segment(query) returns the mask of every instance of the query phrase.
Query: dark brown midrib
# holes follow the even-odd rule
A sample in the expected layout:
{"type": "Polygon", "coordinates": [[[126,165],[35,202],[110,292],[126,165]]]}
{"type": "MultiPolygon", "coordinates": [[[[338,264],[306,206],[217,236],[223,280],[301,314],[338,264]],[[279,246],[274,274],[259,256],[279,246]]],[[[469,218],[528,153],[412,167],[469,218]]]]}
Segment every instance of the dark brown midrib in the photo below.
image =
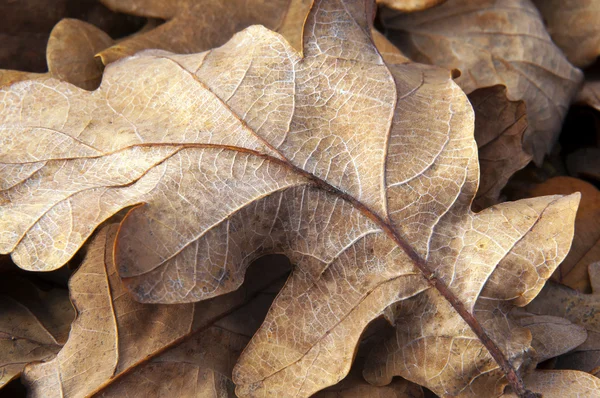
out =
{"type": "Polygon", "coordinates": [[[515,394],[522,398],[535,398],[539,396],[525,388],[523,381],[511,363],[497,345],[489,336],[473,314],[469,312],[465,306],[451,290],[445,282],[439,278],[426,261],[386,222],[378,215],[353,197],[332,186],[320,178],[293,165],[286,163],[286,164],[313,181],[319,188],[332,193],[348,201],[378,225],[407,255],[421,272],[430,285],[438,291],[451,305],[476,335],[503,371],[515,394]]]}

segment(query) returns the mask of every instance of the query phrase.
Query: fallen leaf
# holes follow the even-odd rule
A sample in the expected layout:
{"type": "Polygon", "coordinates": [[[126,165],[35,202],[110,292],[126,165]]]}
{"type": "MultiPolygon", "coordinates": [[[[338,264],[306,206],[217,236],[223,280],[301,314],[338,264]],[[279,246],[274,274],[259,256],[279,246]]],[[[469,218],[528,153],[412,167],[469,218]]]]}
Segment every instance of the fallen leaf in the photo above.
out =
{"type": "Polygon", "coordinates": [[[370,38],[373,5],[370,1],[315,1],[305,25],[302,57],[281,36],[261,27],[249,27],[219,49],[197,55],[141,54],[107,67],[99,90],[89,93],[53,79],[19,83],[1,91],[3,132],[0,160],[11,172],[0,197],[0,251],[11,252],[16,265],[33,270],[49,270],[60,266],[74,254],[96,227],[121,208],[133,206],[119,229],[114,255],[121,278],[138,301],[150,303],[186,303],[209,299],[239,288],[249,263],[267,253],[284,253],[297,267],[232,372],[238,396],[308,396],[346,377],[363,329],[393,303],[406,301],[414,312],[406,329],[422,342],[420,356],[433,362],[442,351],[457,362],[452,342],[443,336],[456,335],[474,349],[460,359],[461,365],[439,372],[435,365],[397,374],[438,391],[460,391],[474,379],[478,385],[500,386],[508,382],[525,395],[516,369],[530,362],[531,333],[522,327],[507,336],[498,307],[524,306],[534,297],[568,251],[579,195],[547,197],[502,204],[474,214],[469,208],[477,190],[478,172],[472,107],[447,70],[417,64],[385,65],[370,38]],[[426,349],[427,341],[440,343],[435,353],[426,349]]]}
{"type": "Polygon", "coordinates": [[[475,2],[468,0],[449,0],[439,6],[422,12],[406,15],[387,10],[382,18],[388,37],[403,53],[414,61],[433,64],[452,69],[459,69],[462,73],[457,82],[468,94],[480,88],[501,84],[507,87],[507,98],[512,101],[525,101],[529,125],[524,138],[525,150],[533,155],[536,164],[540,165],[545,154],[549,153],[556,141],[572,98],[576,93],[582,80],[582,73],[571,65],[552,41],[546,31],[540,14],[529,0],[516,0],[509,3],[486,0],[475,2]]]}
{"type": "Polygon", "coordinates": [[[101,80],[103,68],[101,62],[95,59],[96,53],[112,45],[113,41],[107,34],[89,23],[73,19],[63,19],[55,26],[50,35],[47,47],[47,63],[49,72],[42,74],[10,70],[0,70],[0,86],[9,85],[19,81],[48,77],[53,77],[73,84],[84,89],[92,90],[98,87],[101,80]]]}
{"type": "MultiPolygon", "coordinates": [[[[525,382],[531,387],[532,391],[540,394],[544,397],[577,398],[586,397],[595,398],[600,397],[600,379],[597,378],[587,373],[578,371],[564,371],[542,370],[538,370],[525,377],[525,382]]],[[[502,398],[509,398],[518,397],[513,392],[502,395],[502,398]]]]}
{"type": "Polygon", "coordinates": [[[567,195],[576,192],[580,192],[582,196],[575,223],[575,232],[570,251],[551,279],[585,293],[590,291],[590,283],[588,277],[588,265],[596,261],[600,261],[600,222],[600,193],[596,187],[584,181],[570,177],[559,176],[550,179],[542,183],[533,185],[514,195],[515,198],[534,197],[548,195],[567,195]]]}
{"type": "Polygon", "coordinates": [[[0,68],[41,73],[47,70],[47,61],[45,57],[49,33],[62,18],[73,18],[87,22],[97,27],[112,37],[122,37],[135,31],[143,24],[142,19],[112,12],[96,0],[53,0],[50,7],[47,0],[24,0],[14,1],[0,1],[0,39],[2,43],[0,50],[0,68]]]}
{"type": "Polygon", "coordinates": [[[447,0],[377,0],[378,4],[403,12],[412,12],[421,11],[433,7],[442,3],[447,0]]]}
{"type": "Polygon", "coordinates": [[[587,331],[587,340],[573,350],[581,353],[562,361],[559,357],[558,366],[568,366],[572,369],[582,370],[593,373],[599,371],[600,361],[600,262],[589,265],[590,277],[594,289],[591,294],[585,294],[562,285],[553,283],[547,284],[537,297],[527,307],[527,311],[537,314],[550,314],[563,317],[576,324],[583,326],[587,331]]]}
{"type": "Polygon", "coordinates": [[[54,357],[66,340],[74,313],[67,294],[66,290],[54,289],[47,291],[42,291],[32,283],[20,277],[4,274],[0,280],[0,388],[13,379],[18,377],[27,363],[34,361],[42,361],[49,360],[54,357]]]}
{"type": "Polygon", "coordinates": [[[222,45],[236,33],[251,25],[260,24],[271,29],[277,29],[285,16],[289,3],[303,0],[230,0],[226,1],[212,0],[199,2],[195,0],[168,0],[164,1],[144,0],[101,0],[102,3],[115,12],[166,20],[165,23],[147,32],[135,35],[99,53],[102,60],[105,65],[145,49],[160,49],[183,54],[200,52],[222,45]]]}
{"type": "MultiPolygon", "coordinates": [[[[127,293],[116,272],[112,256],[116,226],[101,229],[91,244],[85,260],[69,282],[72,300],[78,313],[67,342],[54,360],[43,363],[28,365],[22,377],[31,397],[84,397],[100,392],[107,396],[124,396],[133,388],[140,388],[136,394],[149,388],[156,388],[156,383],[147,383],[158,375],[169,375],[169,383],[159,383],[163,389],[180,389],[177,397],[192,396],[192,392],[231,387],[231,370],[239,353],[251,336],[252,332],[229,331],[232,327],[222,329],[228,318],[218,320],[243,305],[255,294],[286,274],[285,266],[271,273],[264,272],[270,268],[258,265],[242,290],[197,304],[161,305],[139,304],[127,293]],[[202,374],[197,383],[189,383],[189,374],[202,374]]],[[[249,309],[244,307],[242,327],[256,329],[265,314],[254,319],[248,316],[249,309]]],[[[272,299],[272,294],[266,302],[261,296],[253,301],[259,304],[258,310],[265,312],[272,299]]]]}
{"type": "Polygon", "coordinates": [[[540,10],[552,39],[565,54],[569,61],[576,66],[583,68],[593,64],[600,53],[600,26],[597,22],[600,17],[600,1],[596,0],[533,0],[536,6],[540,10]]]}
{"type": "Polygon", "coordinates": [[[485,208],[495,204],[499,201],[500,192],[514,173],[527,165],[532,156],[523,151],[523,137],[528,125],[525,105],[523,101],[510,101],[507,97],[505,86],[494,86],[475,90],[468,96],[475,113],[475,139],[478,144],[481,181],[474,204],[479,209],[485,208]]]}

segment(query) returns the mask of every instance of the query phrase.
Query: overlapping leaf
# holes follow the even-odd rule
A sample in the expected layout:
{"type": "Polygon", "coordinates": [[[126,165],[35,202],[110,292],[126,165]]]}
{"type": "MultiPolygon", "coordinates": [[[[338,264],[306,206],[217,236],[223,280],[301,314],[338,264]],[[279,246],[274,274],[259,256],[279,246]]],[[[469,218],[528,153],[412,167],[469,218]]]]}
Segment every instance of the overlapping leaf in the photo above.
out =
{"type": "Polygon", "coordinates": [[[590,292],[590,283],[588,277],[588,265],[600,260],[600,231],[598,227],[600,220],[600,193],[596,187],[584,181],[569,177],[554,177],[540,184],[529,186],[521,191],[513,193],[513,197],[519,198],[549,195],[565,195],[580,191],[582,198],[577,214],[575,225],[575,233],[572,245],[568,255],[561,264],[553,276],[554,280],[582,292],[590,292]]]}
{"type": "Polygon", "coordinates": [[[600,1],[594,0],[534,0],[535,5],[540,10],[552,39],[563,51],[571,63],[579,67],[586,67],[593,63],[600,54],[600,26],[597,21],[600,17],[600,1]]]}
{"type": "Polygon", "coordinates": [[[468,94],[479,88],[501,84],[506,86],[508,98],[513,101],[523,100],[527,107],[529,127],[525,134],[525,149],[532,154],[536,163],[540,164],[545,154],[549,152],[556,140],[571,100],[576,93],[582,78],[582,73],[571,65],[552,42],[545,28],[539,12],[529,0],[493,1],[449,0],[441,5],[425,11],[408,15],[389,12],[383,16],[383,23],[389,31],[389,37],[404,54],[415,61],[435,64],[449,68],[458,68],[463,74],[456,80],[468,94]]]}
{"type": "Polygon", "coordinates": [[[72,299],[79,314],[73,325],[68,340],[56,358],[45,363],[28,365],[23,380],[31,397],[86,397],[96,392],[103,396],[122,397],[133,391],[139,394],[144,391],[152,397],[157,384],[179,397],[190,397],[215,391],[219,394],[232,390],[231,371],[237,357],[260,322],[272,298],[272,293],[267,297],[260,296],[248,304],[254,295],[280,280],[286,273],[285,265],[276,270],[263,264],[256,267],[243,289],[199,304],[161,305],[140,304],[128,295],[116,272],[112,256],[116,227],[104,227],[94,239],[84,262],[69,282],[72,299]],[[245,305],[235,319],[221,318],[245,305]]]}
{"type": "Polygon", "coordinates": [[[558,365],[565,368],[581,370],[592,373],[599,373],[600,367],[600,263],[592,263],[589,268],[592,290],[592,294],[585,294],[561,285],[553,283],[548,284],[534,301],[528,305],[528,310],[538,314],[551,314],[563,317],[584,327],[587,331],[587,339],[582,344],[575,348],[573,353],[568,356],[558,359],[558,365]]]}
{"type": "Polygon", "coordinates": [[[0,285],[0,388],[13,379],[19,376],[26,364],[30,362],[49,360],[54,357],[66,340],[70,325],[74,315],[66,290],[54,289],[43,291],[27,280],[4,273],[0,285]]]}
{"type": "Polygon", "coordinates": [[[523,101],[509,101],[506,96],[506,87],[497,86],[474,90],[469,97],[475,113],[475,137],[479,150],[479,157],[481,180],[475,203],[477,207],[484,208],[497,203],[502,189],[513,174],[527,165],[532,157],[523,151],[523,136],[527,128],[526,108],[523,101]]]}
{"type": "Polygon", "coordinates": [[[167,0],[163,1],[143,0],[100,0],[113,11],[147,17],[163,19],[167,21],[153,29],[120,42],[114,46],[99,53],[105,64],[146,49],[161,49],[179,53],[195,53],[222,45],[237,32],[251,25],[260,24],[275,30],[282,22],[290,2],[295,0],[270,0],[231,0],[227,1],[213,0],[207,1],[185,0],[167,0]]]}
{"type": "Polygon", "coordinates": [[[2,143],[0,161],[7,172],[0,198],[0,240],[2,252],[11,252],[16,263],[26,269],[49,270],[60,266],[73,255],[97,225],[122,208],[135,205],[120,227],[114,252],[121,278],[140,302],[189,304],[238,289],[252,260],[266,253],[285,253],[297,267],[272,306],[266,320],[245,349],[232,375],[239,396],[307,396],[342,379],[349,370],[359,338],[366,326],[396,302],[398,347],[427,366],[404,368],[392,357],[390,371],[427,386],[443,395],[505,385],[505,376],[523,394],[515,369],[534,361],[530,330],[506,321],[503,314],[532,300],[569,249],[578,196],[538,198],[500,205],[476,214],[469,210],[477,189],[478,170],[471,105],[447,71],[416,64],[386,65],[370,39],[373,2],[322,0],[314,3],[304,29],[304,49],[301,57],[282,37],[258,26],[248,28],[219,49],[197,55],[142,54],[107,67],[101,87],[92,94],[52,79],[19,83],[1,92],[2,143]],[[467,350],[459,357],[453,341],[467,350]]]}
{"type": "Polygon", "coordinates": [[[102,65],[94,58],[97,53],[113,44],[112,39],[105,33],[91,24],[73,19],[62,19],[53,29],[48,40],[47,51],[47,63],[49,72],[41,74],[12,70],[0,70],[0,86],[11,84],[18,81],[40,78],[50,76],[73,84],[79,87],[90,90],[97,88],[100,83],[103,69],[102,65]]]}

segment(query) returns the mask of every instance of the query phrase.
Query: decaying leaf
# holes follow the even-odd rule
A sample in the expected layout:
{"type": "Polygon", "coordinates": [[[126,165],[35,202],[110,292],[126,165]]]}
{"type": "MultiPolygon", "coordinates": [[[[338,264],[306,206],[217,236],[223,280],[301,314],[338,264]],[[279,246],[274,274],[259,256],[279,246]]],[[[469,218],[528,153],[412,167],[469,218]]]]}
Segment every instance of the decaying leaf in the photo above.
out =
{"type": "MultiPolygon", "coordinates": [[[[178,397],[197,396],[192,394],[219,388],[231,389],[231,370],[239,353],[253,332],[260,323],[262,316],[252,317],[255,313],[247,308],[243,311],[245,318],[241,325],[252,331],[245,334],[230,327],[223,329],[228,319],[218,320],[245,303],[255,294],[286,274],[286,267],[268,273],[264,265],[252,270],[254,274],[243,289],[199,304],[159,305],[140,304],[130,297],[117,275],[112,256],[116,227],[102,228],[92,243],[85,260],[69,282],[72,300],[79,314],[72,326],[68,341],[53,361],[28,366],[23,377],[31,397],[84,397],[100,391],[106,396],[122,397],[133,388],[151,388],[157,385],[149,383],[158,374],[169,375],[170,382],[163,384],[160,388],[180,390],[178,397]],[[189,373],[201,375],[196,383],[190,383],[189,373]],[[187,338],[183,344],[166,350],[187,338]],[[203,331],[192,337],[198,330],[203,331]]],[[[267,309],[273,295],[267,300],[253,300],[259,312],[267,309]]]]}
{"type": "Polygon", "coordinates": [[[505,312],[531,301],[569,250],[579,195],[545,197],[498,205],[474,214],[470,209],[478,184],[477,150],[473,136],[473,112],[466,96],[445,70],[418,64],[386,65],[370,39],[373,3],[362,0],[316,0],[305,24],[302,57],[281,36],[261,27],[249,27],[220,48],[196,55],[142,54],[108,66],[99,89],[91,93],[52,79],[18,83],[2,91],[0,161],[8,172],[0,197],[0,253],[11,253],[16,264],[30,270],[51,270],[66,262],[100,223],[122,208],[134,206],[120,226],[114,250],[118,271],[128,289],[141,302],[185,305],[237,290],[251,261],[267,253],[283,253],[297,266],[232,371],[238,396],[308,396],[345,378],[364,328],[396,302],[397,342],[412,360],[410,368],[396,363],[377,383],[381,384],[397,374],[444,394],[500,390],[509,381],[521,396],[527,394],[518,377],[534,362],[530,330],[503,321],[505,312]]]}
{"type": "Polygon", "coordinates": [[[469,99],[474,109],[475,115],[475,138],[478,146],[481,180],[475,203],[478,208],[485,208],[498,202],[501,190],[513,174],[527,165],[532,156],[523,151],[523,136],[528,126],[525,103],[521,101],[511,101],[507,99],[505,86],[494,86],[475,90],[469,95],[469,99]]]}
{"type": "MultiPolygon", "coordinates": [[[[525,377],[525,382],[530,386],[533,391],[540,394],[544,397],[576,398],[587,397],[595,398],[599,396],[600,386],[600,379],[597,378],[587,373],[579,371],[564,371],[538,370],[525,377]]],[[[518,396],[513,393],[502,394],[502,398],[515,398],[518,396]]]]}
{"type": "Polygon", "coordinates": [[[103,69],[101,62],[94,59],[97,53],[113,44],[112,39],[104,32],[92,25],[85,22],[73,19],[63,19],[55,26],[50,35],[47,47],[47,63],[49,72],[42,74],[10,70],[0,70],[0,86],[9,85],[18,81],[41,78],[49,76],[68,82],[85,89],[92,90],[99,86],[103,69]]]}
{"type": "Polygon", "coordinates": [[[0,280],[0,388],[13,379],[19,376],[27,363],[34,361],[45,361],[54,357],[66,340],[74,313],[66,290],[54,289],[47,291],[43,291],[30,282],[24,279],[4,274],[0,280]]]}
{"type": "Polygon", "coordinates": [[[540,184],[533,185],[514,196],[518,198],[551,195],[567,195],[576,192],[580,192],[582,196],[575,223],[575,234],[569,253],[553,276],[554,280],[582,292],[590,292],[590,283],[588,277],[588,265],[600,260],[600,221],[600,193],[596,187],[584,181],[569,177],[554,177],[540,184]]]}
{"type": "Polygon", "coordinates": [[[384,6],[403,12],[410,12],[421,11],[433,7],[446,1],[447,0],[377,0],[377,3],[384,6]]]}
{"type": "Polygon", "coordinates": [[[161,49],[183,54],[200,52],[222,45],[237,32],[251,25],[260,24],[272,29],[277,29],[285,16],[289,2],[298,0],[230,0],[226,1],[216,0],[203,1],[189,0],[167,0],[163,1],[145,0],[101,0],[101,2],[114,11],[146,17],[164,19],[165,23],[147,32],[135,35],[98,54],[105,65],[145,49],[161,49]]]}
{"type": "Polygon", "coordinates": [[[582,80],[582,73],[571,65],[552,41],[546,31],[540,14],[529,0],[514,0],[506,1],[484,0],[475,2],[468,0],[449,0],[441,5],[422,12],[406,15],[390,11],[383,14],[383,22],[388,30],[388,37],[407,56],[415,61],[434,64],[451,69],[458,68],[462,73],[457,82],[468,94],[479,88],[501,84],[506,86],[508,99],[514,101],[522,100],[526,103],[529,125],[524,138],[525,149],[532,154],[537,164],[541,164],[545,154],[549,153],[556,140],[569,105],[582,80]]]}
{"type": "Polygon", "coordinates": [[[587,340],[574,349],[575,353],[564,359],[558,361],[558,366],[567,366],[572,369],[581,370],[592,373],[600,372],[600,262],[590,264],[589,273],[593,290],[591,294],[585,294],[559,284],[551,283],[547,284],[536,299],[527,306],[528,311],[538,314],[550,314],[560,316],[584,327],[587,331],[587,340]]]}
{"type": "Polygon", "coordinates": [[[600,17],[600,1],[596,0],[533,0],[545,20],[547,28],[553,40],[561,49],[571,63],[582,68],[592,64],[600,54],[600,25],[598,21],[600,17]]]}

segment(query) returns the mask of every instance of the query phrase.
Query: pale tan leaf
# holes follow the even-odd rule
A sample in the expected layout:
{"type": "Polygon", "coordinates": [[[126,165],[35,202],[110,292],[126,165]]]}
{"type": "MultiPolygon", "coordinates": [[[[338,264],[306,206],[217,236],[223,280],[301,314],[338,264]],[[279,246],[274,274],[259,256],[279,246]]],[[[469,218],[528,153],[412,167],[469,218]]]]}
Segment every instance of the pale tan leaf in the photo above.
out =
{"type": "Polygon", "coordinates": [[[105,65],[145,49],[161,49],[183,54],[204,51],[222,45],[237,32],[251,25],[260,24],[272,29],[277,29],[285,16],[289,3],[302,0],[230,0],[226,1],[216,0],[202,1],[188,0],[101,0],[102,3],[114,11],[146,17],[165,19],[166,22],[151,30],[133,36],[99,53],[102,60],[105,65]]]}
{"type": "Polygon", "coordinates": [[[510,312],[509,316],[517,321],[519,325],[530,330],[532,334],[532,345],[536,352],[536,359],[538,363],[568,352],[584,343],[588,336],[585,328],[569,321],[568,319],[550,315],[536,315],[518,308],[510,312]]]}
{"type": "Polygon", "coordinates": [[[552,39],[565,54],[569,61],[575,65],[582,68],[592,64],[600,54],[600,25],[598,21],[600,17],[600,1],[596,0],[533,0],[543,17],[552,39]]]}
{"type": "Polygon", "coordinates": [[[7,70],[0,70],[0,86],[9,85],[19,81],[48,77],[53,77],[73,84],[84,89],[93,90],[99,86],[103,69],[101,62],[95,59],[96,53],[112,45],[113,41],[108,35],[93,25],[85,22],[73,19],[63,19],[55,26],[50,35],[46,51],[47,57],[48,72],[44,74],[7,70]]]}
{"type": "Polygon", "coordinates": [[[388,30],[388,37],[407,56],[417,62],[431,63],[451,69],[457,68],[463,73],[456,81],[468,94],[477,89],[500,84],[506,86],[508,99],[514,101],[522,100],[526,103],[529,125],[524,138],[525,148],[539,165],[555,143],[570,103],[582,80],[582,73],[571,65],[552,41],[546,31],[540,14],[530,0],[516,0],[504,1],[486,0],[474,2],[469,0],[449,0],[441,5],[419,13],[404,15],[389,11],[383,15],[383,22],[388,30]]]}
{"type": "MultiPolygon", "coordinates": [[[[72,299],[78,313],[67,342],[55,358],[45,363],[30,365],[26,368],[23,378],[31,397],[84,397],[107,388],[113,392],[128,388],[129,382],[151,377],[154,372],[172,372],[171,376],[180,375],[170,383],[165,383],[161,388],[189,387],[194,391],[215,387],[208,384],[189,385],[185,378],[191,372],[201,371],[204,376],[215,376],[221,385],[231,375],[221,369],[225,366],[228,370],[234,366],[236,356],[225,365],[214,361],[201,368],[190,363],[194,356],[189,354],[188,349],[199,354],[208,350],[216,361],[228,350],[221,352],[219,348],[228,348],[239,354],[249,337],[230,335],[215,328],[215,321],[244,304],[253,294],[285,273],[285,268],[265,276],[264,267],[252,271],[259,273],[260,277],[252,277],[245,289],[198,304],[160,305],[144,305],[133,300],[122,285],[111,258],[116,226],[103,228],[91,244],[85,260],[78,271],[73,275],[69,283],[72,299]],[[173,348],[158,356],[161,352],[197,331],[209,327],[207,331],[177,348],[173,348]],[[215,372],[225,373],[226,379],[220,378],[215,372]],[[218,339],[215,334],[222,334],[224,339],[218,339]],[[218,341],[222,347],[214,345],[218,341]],[[118,378],[127,373],[124,379],[118,378]],[[210,339],[210,345],[204,339],[210,339]]],[[[251,327],[251,322],[244,322],[245,327],[251,327]]]]}
{"type": "Polygon", "coordinates": [[[582,197],[576,218],[574,239],[568,255],[557,270],[552,279],[582,292],[590,292],[590,283],[588,277],[588,265],[600,260],[600,221],[600,193],[596,187],[584,181],[570,177],[559,177],[552,178],[540,184],[532,185],[514,195],[518,198],[533,197],[546,195],[569,194],[580,191],[582,197]]]}
{"type": "Polygon", "coordinates": [[[470,346],[460,365],[438,372],[437,364],[415,371],[392,366],[394,372],[436,390],[455,392],[466,389],[474,378],[482,385],[501,386],[509,381],[524,394],[516,373],[532,361],[531,332],[517,326],[507,334],[502,312],[531,301],[566,254],[571,240],[578,195],[546,197],[499,205],[474,214],[470,209],[479,182],[472,107],[447,70],[416,64],[386,65],[370,38],[373,2],[321,0],[315,2],[305,24],[302,55],[295,51],[282,36],[255,25],[236,35],[226,45],[202,54],[180,55],[152,51],[107,66],[101,87],[92,94],[55,80],[18,83],[3,91],[1,162],[13,171],[0,195],[0,242],[2,252],[11,252],[16,263],[25,269],[50,270],[65,264],[98,225],[124,207],[133,206],[120,226],[114,252],[121,278],[137,300],[149,303],[190,303],[225,294],[241,286],[249,263],[267,253],[283,253],[297,266],[232,373],[238,396],[308,396],[345,378],[365,327],[399,301],[397,316],[407,319],[400,329],[423,343],[414,354],[434,363],[440,352],[457,360],[450,335],[470,346]],[[429,341],[440,342],[435,352],[426,348],[429,341]]]}
{"type": "MultiPolygon", "coordinates": [[[[537,370],[524,378],[525,383],[531,387],[532,391],[540,394],[544,397],[577,398],[596,398],[600,397],[600,379],[597,378],[587,373],[579,371],[563,371],[537,370]]],[[[511,392],[502,395],[502,398],[515,398],[518,396],[511,392]]]]}
{"type": "Polygon", "coordinates": [[[27,280],[7,274],[3,274],[0,287],[0,388],[13,379],[18,377],[25,366],[31,362],[49,360],[54,357],[66,340],[74,313],[73,308],[69,300],[66,290],[54,289],[47,291],[43,291],[27,280]]]}
{"type": "Polygon", "coordinates": [[[498,202],[501,191],[514,173],[527,165],[532,156],[523,151],[523,137],[528,125],[525,105],[523,101],[512,101],[508,100],[505,86],[494,86],[475,90],[469,95],[469,99],[474,109],[475,115],[475,137],[479,151],[479,156],[481,180],[475,201],[475,206],[479,208],[485,208],[498,202]]]}

